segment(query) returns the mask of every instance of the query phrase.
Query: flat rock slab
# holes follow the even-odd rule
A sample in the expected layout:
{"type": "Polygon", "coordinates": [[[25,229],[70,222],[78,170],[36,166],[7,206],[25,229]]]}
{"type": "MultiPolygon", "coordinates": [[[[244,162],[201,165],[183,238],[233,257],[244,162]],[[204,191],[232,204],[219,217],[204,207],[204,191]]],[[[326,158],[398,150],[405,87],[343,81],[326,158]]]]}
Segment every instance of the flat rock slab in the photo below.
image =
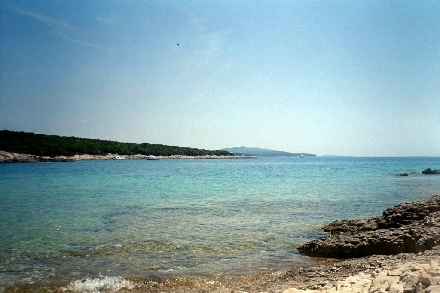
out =
{"type": "Polygon", "coordinates": [[[336,258],[347,258],[360,257],[377,254],[392,255],[403,253],[415,253],[427,250],[432,248],[440,243],[440,194],[431,198],[411,203],[400,204],[394,207],[385,210],[382,216],[365,219],[336,221],[324,227],[329,236],[309,242],[298,247],[298,251],[307,255],[312,256],[336,258]]]}

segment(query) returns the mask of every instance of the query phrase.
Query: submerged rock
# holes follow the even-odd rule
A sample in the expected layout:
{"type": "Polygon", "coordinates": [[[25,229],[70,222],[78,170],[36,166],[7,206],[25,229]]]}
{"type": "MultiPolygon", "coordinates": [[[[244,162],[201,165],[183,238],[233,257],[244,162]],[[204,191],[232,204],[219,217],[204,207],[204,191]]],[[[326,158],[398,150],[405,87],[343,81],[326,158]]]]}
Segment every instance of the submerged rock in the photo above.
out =
{"type": "Polygon", "coordinates": [[[422,170],[422,174],[440,174],[440,170],[428,168],[423,171],[422,170]]]}

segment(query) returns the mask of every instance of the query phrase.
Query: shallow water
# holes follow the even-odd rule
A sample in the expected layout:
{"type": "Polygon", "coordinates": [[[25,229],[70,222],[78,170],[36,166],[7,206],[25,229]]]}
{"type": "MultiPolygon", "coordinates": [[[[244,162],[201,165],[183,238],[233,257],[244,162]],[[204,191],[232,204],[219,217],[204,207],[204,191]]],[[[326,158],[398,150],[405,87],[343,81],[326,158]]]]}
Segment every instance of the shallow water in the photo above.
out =
{"type": "MultiPolygon", "coordinates": [[[[203,276],[209,284],[215,276],[236,276],[266,273],[309,264],[310,260],[296,253],[295,246],[322,235],[319,226],[334,220],[378,215],[386,208],[402,202],[414,201],[440,193],[440,176],[420,175],[425,168],[440,168],[440,158],[377,158],[283,157],[233,160],[170,160],[148,161],[144,160],[82,161],[70,163],[0,164],[0,289],[30,285],[63,287],[83,280],[82,284],[116,283],[135,278],[145,280],[174,277],[203,276]],[[395,174],[417,172],[418,176],[399,177],[395,174]]],[[[77,292],[93,292],[82,287],[77,292]]],[[[111,287],[108,292],[117,291],[111,287]]]]}

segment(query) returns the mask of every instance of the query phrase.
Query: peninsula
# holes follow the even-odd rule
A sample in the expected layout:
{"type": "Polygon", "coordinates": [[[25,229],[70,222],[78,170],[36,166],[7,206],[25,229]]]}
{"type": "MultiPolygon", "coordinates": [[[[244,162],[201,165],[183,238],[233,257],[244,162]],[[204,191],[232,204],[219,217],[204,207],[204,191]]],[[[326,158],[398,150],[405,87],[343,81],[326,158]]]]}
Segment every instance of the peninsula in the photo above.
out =
{"type": "Polygon", "coordinates": [[[117,155],[129,159],[142,159],[152,155],[161,158],[174,158],[178,159],[191,158],[235,158],[232,153],[222,150],[209,150],[185,147],[171,146],[161,144],[139,143],[125,143],[113,141],[94,139],[30,133],[5,130],[0,130],[0,162],[61,162],[79,160],[108,159],[112,159],[117,155]]]}

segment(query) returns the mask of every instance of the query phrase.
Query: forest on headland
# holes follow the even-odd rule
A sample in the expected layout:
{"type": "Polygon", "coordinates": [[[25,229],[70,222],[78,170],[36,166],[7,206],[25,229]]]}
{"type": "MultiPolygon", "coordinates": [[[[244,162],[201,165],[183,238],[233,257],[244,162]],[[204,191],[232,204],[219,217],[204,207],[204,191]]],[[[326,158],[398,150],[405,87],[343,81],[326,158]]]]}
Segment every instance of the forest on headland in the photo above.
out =
{"type": "Polygon", "coordinates": [[[101,155],[105,155],[109,153],[123,155],[134,155],[139,154],[143,155],[166,156],[178,155],[189,156],[204,156],[208,155],[221,156],[232,156],[232,153],[222,150],[207,150],[194,148],[145,143],[125,143],[106,140],[50,135],[11,131],[7,130],[0,130],[0,150],[8,152],[28,154],[39,156],[48,156],[52,157],[61,156],[72,156],[80,154],[101,155]]]}

